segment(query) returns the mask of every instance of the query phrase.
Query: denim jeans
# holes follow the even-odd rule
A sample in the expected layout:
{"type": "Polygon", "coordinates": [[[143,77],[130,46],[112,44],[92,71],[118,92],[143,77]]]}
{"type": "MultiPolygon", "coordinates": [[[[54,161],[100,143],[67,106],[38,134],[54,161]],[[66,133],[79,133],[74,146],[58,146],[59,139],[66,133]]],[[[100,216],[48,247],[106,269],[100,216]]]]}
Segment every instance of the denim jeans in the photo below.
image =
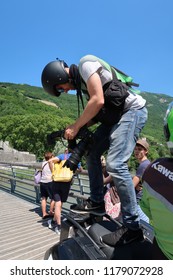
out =
{"type": "Polygon", "coordinates": [[[121,210],[123,219],[123,223],[129,228],[136,229],[139,227],[139,221],[138,210],[135,191],[131,175],[128,168],[128,161],[133,152],[138,138],[140,133],[146,122],[147,118],[147,110],[144,106],[144,108],[137,110],[132,109],[123,114],[120,120],[117,124],[111,126],[107,126],[102,124],[98,127],[94,134],[94,142],[87,157],[88,172],[90,181],[90,197],[92,201],[99,202],[103,201],[104,194],[103,193],[103,177],[101,163],[100,158],[103,153],[108,150],[107,161],[106,167],[108,172],[112,177],[115,185],[117,188],[121,203],[121,210]]]}

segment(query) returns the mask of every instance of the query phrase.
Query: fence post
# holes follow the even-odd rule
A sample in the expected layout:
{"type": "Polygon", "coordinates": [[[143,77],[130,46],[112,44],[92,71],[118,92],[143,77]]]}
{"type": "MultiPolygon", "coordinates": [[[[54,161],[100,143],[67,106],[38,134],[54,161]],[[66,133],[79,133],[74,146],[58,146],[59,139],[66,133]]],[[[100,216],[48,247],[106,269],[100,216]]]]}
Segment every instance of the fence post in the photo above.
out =
{"type": "Polygon", "coordinates": [[[80,194],[83,195],[84,193],[84,191],[82,181],[81,176],[78,172],[77,176],[78,182],[80,189],[80,194]]]}
{"type": "Polygon", "coordinates": [[[15,179],[10,179],[11,189],[11,193],[14,193],[15,191],[16,186],[16,182],[15,177],[16,179],[16,174],[13,169],[12,165],[10,165],[11,169],[12,175],[14,178],[15,179]]]}
{"type": "Polygon", "coordinates": [[[11,193],[14,193],[15,192],[16,182],[14,179],[10,179],[11,189],[11,193]]]}
{"type": "MultiPolygon", "coordinates": [[[[80,190],[80,194],[83,195],[84,195],[84,191],[82,181],[81,176],[79,173],[75,175],[77,175],[77,178],[80,190]]],[[[76,198],[78,204],[83,204],[83,199],[81,198],[76,198]]]]}
{"type": "Polygon", "coordinates": [[[36,193],[36,203],[40,203],[40,190],[39,186],[35,185],[34,184],[34,188],[36,193]]]}

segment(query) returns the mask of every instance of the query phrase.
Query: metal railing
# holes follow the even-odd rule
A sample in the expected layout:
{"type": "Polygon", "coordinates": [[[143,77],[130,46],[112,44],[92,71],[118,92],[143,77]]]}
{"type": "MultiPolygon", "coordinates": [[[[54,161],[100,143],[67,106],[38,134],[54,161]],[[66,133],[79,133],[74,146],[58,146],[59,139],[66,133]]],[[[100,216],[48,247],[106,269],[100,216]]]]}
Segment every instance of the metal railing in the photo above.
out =
{"type": "MultiPolygon", "coordinates": [[[[34,179],[34,174],[36,169],[41,167],[41,163],[30,164],[10,163],[0,163],[0,190],[2,190],[12,194],[18,196],[23,199],[39,205],[41,204],[40,197],[40,184],[35,184],[34,179]]],[[[86,171],[75,174],[74,179],[72,184],[67,202],[63,206],[63,212],[67,212],[71,204],[78,202],[82,199],[89,196],[89,179],[86,171]]],[[[48,199],[48,206],[50,201],[48,199]]]]}

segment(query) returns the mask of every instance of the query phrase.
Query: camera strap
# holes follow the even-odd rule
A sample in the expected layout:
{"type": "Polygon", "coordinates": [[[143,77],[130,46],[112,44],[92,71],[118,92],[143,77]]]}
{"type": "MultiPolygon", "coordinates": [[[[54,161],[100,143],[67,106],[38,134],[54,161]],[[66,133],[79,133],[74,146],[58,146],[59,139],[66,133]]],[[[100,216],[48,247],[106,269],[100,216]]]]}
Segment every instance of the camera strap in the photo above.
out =
{"type": "Polygon", "coordinates": [[[81,100],[82,107],[84,110],[84,105],[82,93],[81,88],[81,77],[79,73],[79,71],[77,65],[73,64],[70,67],[69,72],[72,79],[72,82],[77,91],[77,95],[78,109],[78,118],[80,115],[80,102],[81,100]]]}
{"type": "Polygon", "coordinates": [[[80,102],[81,100],[82,107],[84,111],[84,105],[83,98],[81,90],[77,90],[77,94],[78,108],[78,118],[80,115],[80,102]]]}

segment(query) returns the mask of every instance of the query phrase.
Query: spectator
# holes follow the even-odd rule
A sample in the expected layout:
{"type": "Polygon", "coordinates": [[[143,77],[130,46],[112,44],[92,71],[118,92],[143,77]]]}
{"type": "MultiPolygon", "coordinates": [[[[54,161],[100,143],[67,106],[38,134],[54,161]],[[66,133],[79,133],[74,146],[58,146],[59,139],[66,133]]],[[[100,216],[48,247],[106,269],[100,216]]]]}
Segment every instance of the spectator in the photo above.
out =
{"type": "MultiPolygon", "coordinates": [[[[57,234],[60,235],[61,227],[61,214],[63,203],[67,201],[68,196],[70,188],[72,181],[68,182],[61,182],[53,181],[53,196],[55,203],[55,211],[53,219],[48,220],[48,226],[50,229],[54,229],[57,234]]],[[[68,160],[71,154],[68,149],[69,148],[66,148],[63,154],[59,154],[59,155],[49,160],[50,164],[54,164],[59,162],[63,160],[68,160]]],[[[81,165],[79,162],[78,167],[78,168],[79,173],[81,169],[81,165]]],[[[53,171],[53,166],[51,168],[53,171]]]]}
{"type": "Polygon", "coordinates": [[[146,168],[150,163],[150,162],[147,157],[149,149],[149,145],[145,138],[141,139],[139,139],[136,144],[134,151],[134,155],[137,160],[138,160],[139,164],[138,168],[137,168],[135,176],[133,177],[133,181],[135,189],[138,206],[138,212],[141,219],[148,223],[149,221],[148,217],[147,217],[141,209],[139,203],[141,199],[142,195],[142,186],[141,182],[142,176],[146,168]]]}
{"type": "MultiPolygon", "coordinates": [[[[63,203],[67,200],[70,188],[71,182],[59,182],[53,181],[53,188],[52,186],[53,192],[53,198],[55,202],[55,210],[53,219],[48,220],[48,226],[50,229],[54,229],[57,234],[60,235],[61,227],[61,215],[62,207],[63,203]]],[[[66,160],[70,157],[71,153],[70,154],[67,147],[64,152],[64,153],[50,159],[49,162],[52,166],[51,168],[53,172],[53,164],[60,162],[62,160],[66,160]]]]}
{"type": "MultiPolygon", "coordinates": [[[[94,142],[87,157],[87,161],[90,184],[90,196],[86,204],[82,206],[77,204],[73,206],[73,211],[105,211],[103,187],[103,178],[100,158],[103,153],[108,150],[107,163],[107,171],[111,176],[117,188],[121,203],[121,210],[124,226],[119,231],[119,239],[122,235],[122,243],[129,243],[135,239],[138,240],[143,238],[142,230],[140,228],[136,197],[132,178],[127,163],[134,149],[138,137],[147,120],[147,110],[145,106],[146,102],[141,95],[135,94],[134,90],[124,85],[121,81],[124,77],[105,61],[93,55],[88,55],[80,59],[79,66],[73,64],[69,67],[64,61],[59,60],[48,63],[43,70],[42,75],[42,84],[45,90],[50,94],[58,97],[63,92],[67,92],[70,90],[77,90],[77,96],[82,99],[82,93],[84,93],[88,102],[83,112],[73,124],[68,126],[65,130],[64,137],[68,140],[74,139],[78,133],[80,128],[86,125],[89,126],[97,122],[101,123],[94,132],[94,142]]],[[[109,243],[114,244],[118,241],[116,232],[106,237],[109,243]]]]}
{"type": "MultiPolygon", "coordinates": [[[[155,236],[152,248],[152,259],[168,259],[173,260],[173,159],[171,156],[166,158],[160,158],[151,163],[147,168],[144,173],[143,178],[143,194],[142,199],[140,203],[141,207],[146,214],[149,218],[152,225],[154,229],[154,236],[155,236]]],[[[170,104],[166,113],[165,120],[164,128],[167,144],[171,154],[173,156],[173,102],[170,104]]]]}
{"type": "Polygon", "coordinates": [[[50,167],[49,161],[52,157],[53,159],[53,154],[50,152],[45,152],[44,156],[45,160],[42,164],[42,174],[40,184],[41,200],[42,218],[45,219],[51,216],[53,216],[54,210],[54,201],[52,198],[52,173],[50,167]],[[47,211],[47,202],[48,196],[50,199],[50,210],[48,215],[47,211]]]}

